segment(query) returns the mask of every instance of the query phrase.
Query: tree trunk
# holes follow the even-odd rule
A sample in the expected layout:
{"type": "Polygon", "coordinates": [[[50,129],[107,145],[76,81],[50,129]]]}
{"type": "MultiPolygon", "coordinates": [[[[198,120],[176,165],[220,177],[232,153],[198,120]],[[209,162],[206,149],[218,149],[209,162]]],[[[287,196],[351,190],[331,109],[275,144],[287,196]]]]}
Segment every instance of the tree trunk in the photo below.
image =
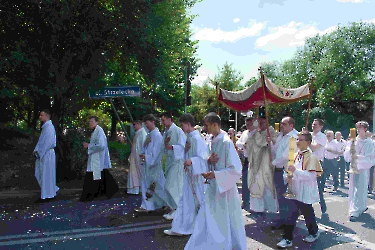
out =
{"type": "Polygon", "coordinates": [[[116,125],[117,127],[117,119],[116,115],[112,109],[111,116],[111,140],[116,140],[117,134],[116,125]]]}

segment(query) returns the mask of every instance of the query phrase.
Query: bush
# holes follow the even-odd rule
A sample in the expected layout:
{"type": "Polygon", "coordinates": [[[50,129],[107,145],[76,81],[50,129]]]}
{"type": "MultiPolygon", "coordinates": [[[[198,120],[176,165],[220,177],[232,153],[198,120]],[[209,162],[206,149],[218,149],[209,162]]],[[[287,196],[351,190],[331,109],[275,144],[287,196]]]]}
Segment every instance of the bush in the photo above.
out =
{"type": "Polygon", "coordinates": [[[115,151],[116,152],[121,164],[124,164],[124,160],[126,162],[131,152],[131,145],[118,142],[119,141],[110,141],[112,142],[108,142],[108,147],[110,152],[113,151],[115,151]]]}
{"type": "Polygon", "coordinates": [[[58,159],[59,166],[57,171],[59,172],[58,176],[61,177],[71,179],[80,178],[84,175],[87,164],[87,157],[88,159],[87,150],[83,146],[83,142],[86,141],[84,136],[82,132],[77,129],[69,129],[66,134],[62,137],[60,143],[58,139],[59,147],[58,148],[62,150],[63,154],[58,155],[63,159],[58,159]],[[60,169],[63,171],[59,171],[60,169]]]}

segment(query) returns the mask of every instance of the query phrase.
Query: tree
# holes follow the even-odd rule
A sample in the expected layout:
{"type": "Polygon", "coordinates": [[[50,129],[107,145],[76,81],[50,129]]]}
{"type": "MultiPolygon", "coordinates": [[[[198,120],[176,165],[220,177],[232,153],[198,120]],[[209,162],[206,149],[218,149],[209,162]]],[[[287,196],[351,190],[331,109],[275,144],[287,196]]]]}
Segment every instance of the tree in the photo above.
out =
{"type": "MultiPolygon", "coordinates": [[[[316,36],[307,40],[304,46],[300,48],[292,59],[281,63],[276,62],[262,64],[266,74],[272,81],[278,85],[288,87],[295,88],[311,82],[314,75],[315,79],[313,89],[312,108],[314,108],[309,123],[310,125],[313,118],[317,117],[325,119],[332,128],[340,130],[345,127],[353,126],[354,120],[367,120],[371,115],[372,101],[375,90],[375,61],[374,46],[373,42],[375,38],[375,25],[366,23],[352,23],[347,26],[340,26],[334,31],[328,34],[316,36]],[[343,120],[340,118],[342,114],[348,114],[347,123],[343,125],[343,120]]],[[[299,127],[304,126],[307,107],[307,100],[296,103],[281,107],[273,106],[271,109],[273,115],[278,116],[285,113],[292,114],[305,114],[296,116],[299,127]]]]}
{"type": "MultiPolygon", "coordinates": [[[[0,88],[0,97],[8,100],[11,105],[7,107],[3,102],[0,107],[6,107],[8,111],[0,122],[12,122],[16,125],[21,121],[27,121],[28,126],[36,128],[39,111],[44,108],[50,108],[53,114],[53,122],[57,130],[59,159],[63,159],[68,150],[62,144],[63,129],[67,126],[74,125],[74,119],[83,108],[102,107],[104,112],[110,112],[102,100],[88,100],[88,91],[112,85],[141,85],[144,100],[138,99],[127,102],[132,111],[150,112],[150,110],[168,110],[177,113],[181,112],[181,105],[183,98],[183,90],[181,90],[182,69],[188,59],[193,65],[193,75],[197,67],[197,61],[194,57],[196,43],[190,40],[191,33],[188,27],[193,17],[187,11],[196,1],[175,0],[167,1],[155,0],[123,2],[119,0],[55,1],[12,0],[0,2],[1,23],[0,29],[3,39],[0,55],[0,77],[2,84],[0,88]]],[[[115,102],[121,109],[123,104],[115,102]]]]}
{"type": "MultiPolygon", "coordinates": [[[[192,92],[192,104],[188,111],[194,114],[198,122],[203,120],[204,116],[209,112],[218,112],[218,99],[214,85],[218,82],[218,87],[224,89],[228,90],[235,91],[243,89],[243,85],[241,83],[243,77],[240,72],[236,71],[233,67],[233,64],[229,64],[226,62],[220,69],[218,66],[218,74],[215,75],[213,79],[206,80],[202,87],[193,84],[191,94],[192,92]]],[[[232,124],[229,124],[229,109],[219,104],[219,111],[222,121],[222,125],[223,129],[227,129],[232,124]]]]}

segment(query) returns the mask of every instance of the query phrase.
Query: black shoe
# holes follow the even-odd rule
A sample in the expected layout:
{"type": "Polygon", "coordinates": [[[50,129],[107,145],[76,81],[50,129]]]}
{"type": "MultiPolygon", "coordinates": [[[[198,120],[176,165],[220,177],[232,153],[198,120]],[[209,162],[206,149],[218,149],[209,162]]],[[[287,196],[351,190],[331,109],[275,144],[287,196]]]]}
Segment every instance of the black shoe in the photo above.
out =
{"type": "Polygon", "coordinates": [[[134,212],[139,213],[149,213],[153,211],[151,210],[147,210],[141,207],[134,209],[134,212]]]}
{"type": "Polygon", "coordinates": [[[40,198],[34,202],[37,203],[46,203],[55,199],[55,197],[51,198],[46,198],[44,199],[40,198]]]}
{"type": "Polygon", "coordinates": [[[359,217],[351,216],[350,216],[349,220],[352,222],[356,222],[358,218],[359,217]]]}
{"type": "Polygon", "coordinates": [[[280,230],[284,229],[284,226],[286,225],[282,224],[276,223],[278,224],[276,224],[272,226],[271,227],[272,230],[280,230]]]}

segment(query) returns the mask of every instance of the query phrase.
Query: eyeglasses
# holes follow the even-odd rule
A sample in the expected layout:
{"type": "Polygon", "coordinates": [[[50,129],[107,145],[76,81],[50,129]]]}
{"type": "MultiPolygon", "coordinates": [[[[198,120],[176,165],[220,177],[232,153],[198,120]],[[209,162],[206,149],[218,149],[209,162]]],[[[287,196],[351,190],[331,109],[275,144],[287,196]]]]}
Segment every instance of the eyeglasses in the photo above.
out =
{"type": "Polygon", "coordinates": [[[306,139],[301,139],[297,138],[296,141],[306,141],[306,139]]]}

